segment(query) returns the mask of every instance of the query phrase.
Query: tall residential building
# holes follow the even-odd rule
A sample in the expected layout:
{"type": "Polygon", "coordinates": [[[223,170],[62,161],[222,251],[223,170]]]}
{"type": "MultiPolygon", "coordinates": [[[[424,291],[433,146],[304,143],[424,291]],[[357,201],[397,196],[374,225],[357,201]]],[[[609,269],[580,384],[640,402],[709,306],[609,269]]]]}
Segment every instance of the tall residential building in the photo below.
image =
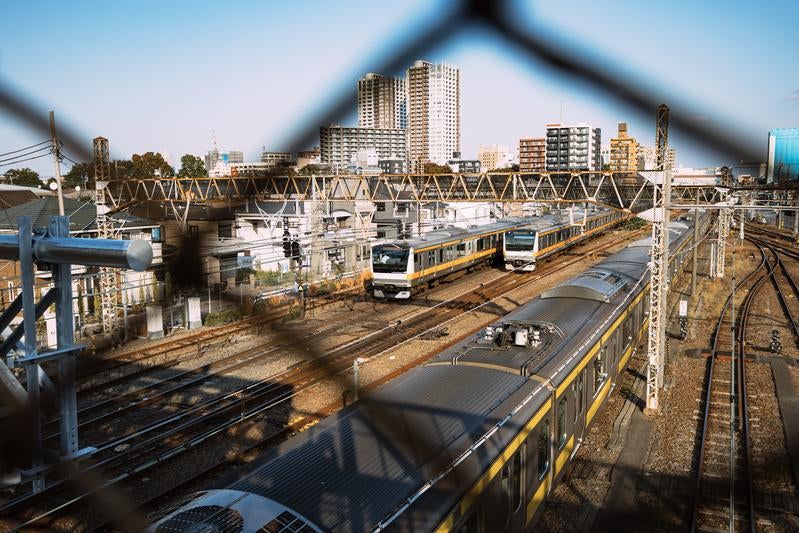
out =
{"type": "Polygon", "coordinates": [[[388,77],[373,73],[369,73],[358,81],[358,126],[368,128],[407,128],[407,100],[406,83],[405,79],[388,77]]]}
{"type": "Polygon", "coordinates": [[[374,148],[379,159],[406,158],[406,130],[398,128],[367,128],[345,127],[338,125],[333,125],[320,128],[320,155],[321,163],[330,165],[335,169],[342,171],[346,169],[352,158],[360,150],[374,148]]]}
{"type": "MultiPolygon", "coordinates": [[[[639,145],[638,150],[638,163],[637,170],[654,170],[656,165],[656,147],[652,146],[643,146],[639,145]]],[[[676,152],[674,148],[668,148],[667,159],[668,163],[672,169],[676,169],[676,152]]]]}
{"type": "Polygon", "coordinates": [[[447,163],[453,152],[460,152],[460,69],[446,63],[435,64],[420,60],[407,70],[408,112],[408,155],[413,171],[421,171],[425,162],[432,162],[443,165],[447,163]]]}
{"type": "Polygon", "coordinates": [[[496,145],[485,146],[481,145],[478,150],[478,159],[480,162],[481,171],[485,172],[497,169],[503,169],[513,164],[513,155],[509,150],[507,146],[494,144],[496,145]]]}
{"type": "Polygon", "coordinates": [[[546,169],[546,138],[524,138],[519,140],[519,172],[544,172],[546,169]]]}
{"type": "Polygon", "coordinates": [[[626,123],[618,123],[618,132],[617,137],[611,139],[610,150],[610,170],[613,172],[636,172],[638,168],[638,142],[633,138],[629,136],[626,123]]]}
{"type": "Polygon", "coordinates": [[[594,128],[588,123],[580,123],[575,125],[569,125],[553,124],[547,125],[546,150],[546,169],[553,172],[589,170],[594,171],[601,170],[601,128],[594,128]]]}
{"type": "Polygon", "coordinates": [[[209,174],[216,169],[217,164],[227,167],[232,164],[244,163],[244,156],[242,151],[220,151],[216,149],[213,149],[205,153],[205,167],[209,174]]]}
{"type": "Polygon", "coordinates": [[[769,131],[768,144],[768,151],[767,182],[770,183],[788,180],[799,180],[799,128],[779,128],[769,131]]]}

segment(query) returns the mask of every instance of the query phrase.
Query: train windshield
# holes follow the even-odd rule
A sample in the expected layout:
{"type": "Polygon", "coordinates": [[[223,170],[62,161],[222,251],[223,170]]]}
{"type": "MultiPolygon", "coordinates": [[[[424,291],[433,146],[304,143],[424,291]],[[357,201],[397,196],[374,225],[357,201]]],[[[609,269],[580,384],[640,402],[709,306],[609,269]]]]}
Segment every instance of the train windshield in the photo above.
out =
{"type": "Polygon", "coordinates": [[[526,251],[534,249],[536,241],[536,232],[532,230],[512,230],[505,233],[505,249],[508,251],[526,251]]]}
{"type": "Polygon", "coordinates": [[[406,272],[408,263],[409,250],[400,248],[394,245],[378,245],[372,248],[372,258],[373,272],[378,273],[406,272]]]}

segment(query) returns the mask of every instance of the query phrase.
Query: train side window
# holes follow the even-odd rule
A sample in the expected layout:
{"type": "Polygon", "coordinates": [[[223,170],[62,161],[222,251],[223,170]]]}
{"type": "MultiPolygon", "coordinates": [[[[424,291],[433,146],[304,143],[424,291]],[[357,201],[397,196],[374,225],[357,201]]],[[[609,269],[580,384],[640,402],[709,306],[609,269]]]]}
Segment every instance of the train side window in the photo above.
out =
{"type": "Polygon", "coordinates": [[[607,346],[603,346],[594,361],[593,369],[594,379],[594,396],[598,393],[604,381],[606,375],[605,372],[607,350],[607,346]]]}
{"type": "Polygon", "coordinates": [[[459,243],[456,248],[460,256],[461,255],[465,255],[466,249],[466,244],[464,243],[459,243]]]}
{"type": "Polygon", "coordinates": [[[443,262],[444,258],[444,250],[442,247],[440,250],[439,248],[438,259],[439,263],[443,262]]]}
{"type": "Polygon", "coordinates": [[[549,467],[550,459],[549,434],[549,420],[543,422],[539,430],[537,446],[537,467],[539,480],[542,479],[547,472],[549,467]]]}
{"type": "MultiPolygon", "coordinates": [[[[585,401],[583,392],[584,386],[583,387],[584,377],[582,372],[578,375],[577,384],[577,394],[578,410],[577,408],[578,415],[582,415],[584,408],[584,403],[585,401]]],[[[578,417],[576,415],[575,419],[578,417]]]]}
{"type": "Polygon", "coordinates": [[[631,343],[633,334],[632,329],[632,316],[628,314],[624,321],[622,329],[623,341],[623,350],[627,349],[631,343]]]}
{"type": "Polygon", "coordinates": [[[565,445],[567,434],[566,422],[567,418],[567,397],[563,396],[558,400],[556,416],[557,440],[557,448],[560,449],[565,445]]]}

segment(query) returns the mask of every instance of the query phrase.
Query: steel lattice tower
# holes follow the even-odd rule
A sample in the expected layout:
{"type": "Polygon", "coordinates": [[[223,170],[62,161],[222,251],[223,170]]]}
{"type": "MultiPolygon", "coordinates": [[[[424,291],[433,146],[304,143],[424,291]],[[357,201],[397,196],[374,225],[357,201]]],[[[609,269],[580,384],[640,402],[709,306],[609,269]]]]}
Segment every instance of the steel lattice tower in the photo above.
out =
{"type": "MultiPolygon", "coordinates": [[[[107,215],[109,208],[106,202],[106,188],[110,175],[109,141],[103,137],[96,137],[93,142],[95,188],[96,222],[98,238],[105,239],[115,239],[114,225],[111,217],[107,215]]],[[[119,299],[117,280],[118,273],[115,269],[100,267],[99,271],[100,303],[101,307],[100,314],[102,329],[104,333],[111,333],[114,327],[119,299]]]]}
{"type": "Polygon", "coordinates": [[[672,170],[667,156],[668,146],[668,107],[662,103],[657,110],[656,137],[656,170],[654,178],[652,241],[650,256],[650,289],[647,378],[647,409],[654,412],[659,408],[659,390],[662,386],[666,347],[665,330],[667,310],[666,302],[668,290],[669,240],[668,231],[669,217],[668,206],[671,200],[671,176],[672,170]]]}

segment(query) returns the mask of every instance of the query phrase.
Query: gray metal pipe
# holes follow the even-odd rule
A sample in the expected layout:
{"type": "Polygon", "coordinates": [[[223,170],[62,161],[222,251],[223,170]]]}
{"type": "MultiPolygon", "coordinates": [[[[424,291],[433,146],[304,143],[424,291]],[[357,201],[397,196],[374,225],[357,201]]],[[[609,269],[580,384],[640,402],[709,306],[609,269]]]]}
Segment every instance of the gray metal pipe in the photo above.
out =
{"type": "MultiPolygon", "coordinates": [[[[150,243],[142,240],[120,240],[49,237],[33,236],[33,253],[36,260],[44,262],[62,264],[66,263],[90,266],[100,266],[122,268],[127,268],[137,271],[144,271],[151,265],[153,252],[150,243]]],[[[19,260],[19,241],[17,235],[0,235],[0,259],[13,260],[19,260]]]]}

